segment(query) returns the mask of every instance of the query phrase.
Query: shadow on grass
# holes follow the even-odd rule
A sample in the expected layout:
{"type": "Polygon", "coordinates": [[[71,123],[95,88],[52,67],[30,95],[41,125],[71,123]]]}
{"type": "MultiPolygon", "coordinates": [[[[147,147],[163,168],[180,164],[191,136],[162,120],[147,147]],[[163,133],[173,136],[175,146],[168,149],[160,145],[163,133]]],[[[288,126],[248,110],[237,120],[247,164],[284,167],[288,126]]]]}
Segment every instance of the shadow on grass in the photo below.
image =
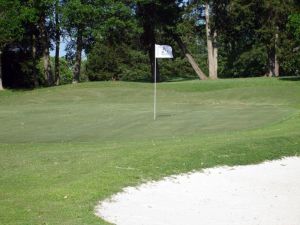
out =
{"type": "MultiPolygon", "coordinates": [[[[177,77],[173,77],[175,78],[163,79],[159,81],[156,82],[158,83],[160,83],[175,82],[187,81],[194,80],[200,80],[194,77],[188,78],[177,77]]],[[[135,80],[121,80],[119,81],[125,82],[142,83],[153,83],[153,80],[149,79],[139,79],[135,80]]]]}
{"type": "Polygon", "coordinates": [[[288,77],[282,77],[278,79],[281,81],[300,81],[300,76],[291,76],[293,77],[290,76],[288,77]]]}
{"type": "Polygon", "coordinates": [[[174,116],[174,114],[170,114],[164,113],[166,114],[163,113],[161,113],[157,115],[157,118],[170,117],[174,116]]]}

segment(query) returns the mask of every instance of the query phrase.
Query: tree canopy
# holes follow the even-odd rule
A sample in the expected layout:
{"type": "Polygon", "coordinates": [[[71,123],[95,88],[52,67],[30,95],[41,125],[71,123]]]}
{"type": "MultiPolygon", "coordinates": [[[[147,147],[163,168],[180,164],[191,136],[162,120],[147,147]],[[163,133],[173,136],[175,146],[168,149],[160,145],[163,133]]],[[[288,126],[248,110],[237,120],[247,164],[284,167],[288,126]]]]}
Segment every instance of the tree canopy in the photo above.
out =
{"type": "Polygon", "coordinates": [[[208,76],[213,79],[225,77],[273,76],[299,75],[300,67],[299,59],[300,45],[300,23],[299,2],[292,0],[251,0],[247,1],[237,0],[193,0],[187,1],[179,0],[136,0],[132,1],[124,0],[42,0],[8,1],[0,0],[0,32],[1,68],[4,86],[11,87],[30,87],[59,85],[61,80],[71,82],[69,73],[73,74],[72,82],[79,82],[87,80],[136,80],[151,81],[154,70],[154,44],[168,44],[172,46],[175,58],[171,60],[158,61],[158,72],[160,80],[196,78],[204,79],[208,76]],[[61,58],[59,51],[61,42],[65,43],[67,53],[63,65],[66,69],[60,69],[61,58]],[[50,56],[50,50],[56,49],[55,55],[50,56]]]}

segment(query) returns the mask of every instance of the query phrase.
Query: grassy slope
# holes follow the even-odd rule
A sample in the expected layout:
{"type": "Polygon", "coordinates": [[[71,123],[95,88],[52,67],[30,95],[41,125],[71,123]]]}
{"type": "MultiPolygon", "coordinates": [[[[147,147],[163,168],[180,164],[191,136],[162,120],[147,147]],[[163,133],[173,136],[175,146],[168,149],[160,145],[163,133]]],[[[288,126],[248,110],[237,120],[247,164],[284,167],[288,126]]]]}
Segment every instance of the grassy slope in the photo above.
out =
{"type": "Polygon", "coordinates": [[[167,175],[224,164],[230,165],[256,163],[268,159],[273,159],[290,155],[299,155],[300,119],[300,81],[281,81],[273,79],[236,79],[204,82],[195,81],[159,84],[159,116],[157,121],[152,121],[152,84],[110,82],[102,83],[89,83],[21,92],[3,91],[0,95],[0,224],[67,224],[71,225],[82,224],[106,224],[92,214],[97,201],[121,190],[124,186],[133,185],[151,179],[158,179],[167,175]]]}

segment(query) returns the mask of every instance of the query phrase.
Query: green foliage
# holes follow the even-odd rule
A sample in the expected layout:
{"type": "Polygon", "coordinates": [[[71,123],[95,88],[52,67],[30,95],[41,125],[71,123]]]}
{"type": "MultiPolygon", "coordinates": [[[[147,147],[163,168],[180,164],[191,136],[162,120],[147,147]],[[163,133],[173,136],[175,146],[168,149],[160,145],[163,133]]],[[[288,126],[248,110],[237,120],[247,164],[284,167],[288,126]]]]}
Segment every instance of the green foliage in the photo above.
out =
{"type": "Polygon", "coordinates": [[[294,13],[289,16],[288,29],[289,27],[290,32],[292,32],[293,36],[294,36],[298,43],[300,43],[300,13],[294,13]]]}
{"type": "Polygon", "coordinates": [[[157,60],[159,61],[161,80],[164,81],[174,80],[187,79],[195,79],[196,77],[193,70],[188,62],[185,58],[176,57],[174,60],[157,60]]]}
{"type": "MultiPolygon", "coordinates": [[[[67,60],[62,57],[60,59],[60,83],[61,85],[68,84],[72,83],[73,77],[72,69],[67,60]]],[[[43,80],[43,72],[42,74],[43,68],[43,63],[41,59],[38,64],[37,70],[39,82],[41,83],[45,82],[43,80]]],[[[51,67],[52,71],[50,72],[54,73],[54,61],[55,61],[54,57],[51,57],[51,67]]]]}
{"type": "Polygon", "coordinates": [[[91,1],[71,0],[73,1],[68,0],[67,2],[66,0],[63,9],[63,21],[62,21],[65,28],[69,33],[71,35],[72,35],[76,32],[79,27],[87,30],[91,28],[92,22],[96,19],[95,17],[97,16],[96,11],[95,5],[92,4],[96,1],[91,1]]]}
{"type": "Polygon", "coordinates": [[[89,55],[87,63],[87,72],[88,76],[91,81],[104,80],[148,80],[149,75],[148,68],[148,60],[147,56],[140,51],[138,51],[131,49],[124,45],[112,46],[108,46],[97,42],[89,55]]]}
{"type": "Polygon", "coordinates": [[[115,1],[105,6],[99,6],[98,8],[102,7],[102,11],[100,13],[99,11],[101,20],[95,24],[95,28],[93,34],[97,40],[105,41],[111,45],[116,45],[120,43],[130,45],[132,41],[136,39],[137,35],[142,32],[141,27],[137,23],[132,6],[126,2],[120,1],[115,1]]]}
{"type": "Polygon", "coordinates": [[[232,51],[225,51],[229,47],[225,45],[221,47],[220,52],[221,52],[219,60],[219,67],[220,77],[249,77],[260,76],[264,75],[264,71],[266,71],[266,64],[267,58],[266,49],[264,46],[257,44],[252,44],[255,45],[245,49],[236,49],[232,51]]]}
{"type": "Polygon", "coordinates": [[[73,76],[72,71],[68,64],[68,63],[65,59],[61,58],[60,61],[60,84],[68,84],[72,83],[73,76]]]}
{"type": "Polygon", "coordinates": [[[118,65],[119,64],[121,59],[120,57],[121,53],[118,47],[118,49],[114,48],[111,48],[105,45],[98,43],[100,44],[95,44],[94,48],[92,50],[89,55],[87,67],[87,72],[88,76],[91,81],[117,79],[119,74],[119,70],[118,65]]]}
{"type": "Polygon", "coordinates": [[[80,81],[82,82],[89,81],[89,79],[87,73],[87,60],[88,59],[84,58],[81,63],[81,68],[80,81]]]}
{"type": "MultiPolygon", "coordinates": [[[[91,81],[106,80],[142,81],[151,81],[151,75],[149,65],[149,56],[138,46],[130,46],[120,43],[117,45],[111,45],[97,41],[89,54],[87,62],[87,72],[88,76],[91,81]]],[[[157,66],[159,69],[162,81],[171,80],[181,78],[189,79],[190,78],[195,78],[194,72],[184,56],[181,56],[179,49],[175,43],[169,39],[165,39],[158,37],[162,43],[168,43],[172,45],[174,50],[174,60],[157,60],[157,66]]],[[[195,53],[196,58],[201,62],[200,55],[195,53]]]]}
{"type": "Polygon", "coordinates": [[[285,58],[286,59],[282,61],[281,66],[283,70],[284,70],[286,75],[295,76],[299,76],[300,74],[300,52],[297,52],[293,54],[287,54],[285,58]]]}
{"type": "Polygon", "coordinates": [[[296,4],[292,1],[275,0],[253,1],[232,0],[232,1],[215,0],[213,3],[213,27],[218,31],[218,41],[220,48],[220,66],[219,66],[221,77],[231,77],[260,76],[266,74],[269,69],[268,64],[269,57],[272,58],[272,54],[276,54],[279,60],[281,75],[294,75],[298,68],[296,61],[297,53],[293,51],[295,47],[293,43],[295,38],[290,36],[288,26],[287,27],[289,16],[293,11],[296,4]]]}
{"type": "MultiPolygon", "coordinates": [[[[159,60],[158,65],[162,81],[169,80],[180,77],[185,79],[195,77],[194,73],[171,35],[175,33],[179,35],[204,72],[208,73],[205,26],[199,26],[199,6],[207,1],[144,0],[126,1],[102,0],[64,0],[59,2],[58,16],[61,27],[61,37],[67,37],[68,66],[63,70],[63,83],[70,83],[70,68],[74,69],[74,64],[79,65],[76,51],[84,51],[87,57],[86,62],[82,62],[81,80],[109,80],[114,79],[135,81],[139,80],[148,81],[152,79],[151,74],[154,70],[154,54],[153,47],[155,43],[172,45],[175,56],[174,60],[159,60]]],[[[299,3],[291,0],[256,0],[252,1],[234,0],[215,0],[211,2],[211,29],[217,31],[217,40],[219,52],[219,77],[243,77],[264,75],[268,70],[268,60],[275,49],[280,65],[280,70],[283,75],[295,75],[300,73],[299,60],[300,30],[299,3]]],[[[21,1],[12,0],[8,1],[0,0],[0,49],[6,52],[3,57],[19,56],[13,60],[6,58],[2,60],[7,65],[3,65],[3,81],[13,87],[33,87],[35,70],[41,86],[45,82],[41,74],[41,68],[36,66],[47,49],[52,49],[55,37],[54,21],[55,6],[59,0],[21,1]],[[42,20],[45,22],[46,33],[41,31],[42,20]],[[35,58],[32,54],[33,46],[36,50],[35,58]],[[44,38],[45,34],[49,37],[44,38]]]]}
{"type": "Polygon", "coordinates": [[[127,81],[150,81],[151,79],[150,73],[149,70],[149,60],[148,55],[141,51],[134,50],[130,50],[129,49],[127,57],[128,56],[125,60],[120,66],[120,80],[127,81]]]}
{"type": "MultiPolygon", "coordinates": [[[[63,58],[60,58],[60,83],[61,85],[65,84],[69,84],[72,83],[73,78],[73,74],[70,66],[67,60],[63,58]]],[[[53,71],[54,69],[54,59],[52,56],[51,60],[53,71]]],[[[53,72],[54,74],[54,71],[53,72]]]]}
{"type": "MultiPolygon", "coordinates": [[[[151,81],[151,74],[149,70],[149,59],[147,54],[140,50],[130,49],[120,45],[114,48],[105,46],[105,45],[96,44],[89,55],[87,65],[87,73],[91,81],[108,80],[140,81],[151,81]]],[[[160,70],[161,80],[166,81],[181,78],[191,79],[195,78],[194,72],[185,58],[175,57],[175,60],[158,60],[157,64],[160,70]]]]}
{"type": "Polygon", "coordinates": [[[20,2],[16,0],[0,0],[0,51],[2,51],[6,44],[8,44],[14,41],[19,39],[23,33],[23,29],[21,25],[21,21],[20,10],[21,9],[20,2]]]}

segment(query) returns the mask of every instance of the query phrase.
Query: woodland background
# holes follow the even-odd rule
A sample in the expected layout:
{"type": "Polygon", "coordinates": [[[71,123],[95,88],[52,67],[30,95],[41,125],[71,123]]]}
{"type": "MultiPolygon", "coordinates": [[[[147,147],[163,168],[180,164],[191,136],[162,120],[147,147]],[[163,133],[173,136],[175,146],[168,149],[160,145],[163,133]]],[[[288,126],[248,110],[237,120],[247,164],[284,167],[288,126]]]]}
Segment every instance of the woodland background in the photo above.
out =
{"type": "Polygon", "coordinates": [[[170,44],[173,48],[175,58],[171,60],[159,60],[158,67],[159,81],[168,81],[184,79],[207,79],[266,76],[289,76],[300,75],[300,0],[216,0],[212,1],[152,0],[0,0],[0,88],[35,88],[43,86],[51,86],[84,81],[114,80],[133,81],[152,81],[154,70],[154,44],[170,44]],[[59,53],[62,42],[66,44],[66,56],[61,57],[59,53]],[[50,50],[55,50],[55,56],[50,56],[50,50]]]}

